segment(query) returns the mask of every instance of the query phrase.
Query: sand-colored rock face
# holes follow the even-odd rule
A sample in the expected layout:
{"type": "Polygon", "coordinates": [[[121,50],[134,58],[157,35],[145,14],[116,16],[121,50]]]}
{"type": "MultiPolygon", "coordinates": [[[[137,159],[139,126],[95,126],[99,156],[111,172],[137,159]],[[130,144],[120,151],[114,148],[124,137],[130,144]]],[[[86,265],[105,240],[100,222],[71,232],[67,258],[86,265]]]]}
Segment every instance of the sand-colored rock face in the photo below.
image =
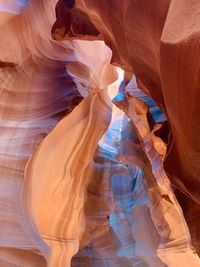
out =
{"type": "Polygon", "coordinates": [[[200,156],[199,151],[200,146],[199,139],[199,98],[200,94],[199,87],[199,83],[200,77],[199,73],[200,67],[199,63],[200,25],[199,17],[200,7],[198,1],[184,1],[183,6],[180,1],[172,1],[162,36],[161,51],[161,73],[163,88],[163,93],[167,110],[171,125],[173,136],[172,144],[169,155],[166,160],[165,167],[169,173],[177,187],[179,188],[195,201],[188,200],[188,207],[184,206],[185,213],[191,228],[191,232],[199,252],[199,238],[200,234],[197,226],[199,219],[198,214],[193,210],[199,210],[199,190],[200,186],[199,177],[200,174],[199,163],[200,156]]]}
{"type": "MultiPolygon", "coordinates": [[[[153,97],[162,108],[166,109],[166,113],[168,117],[172,133],[168,147],[168,153],[165,162],[165,169],[170,174],[170,178],[174,185],[195,201],[193,204],[196,211],[199,210],[199,169],[199,133],[198,129],[199,121],[199,59],[199,15],[200,5],[199,1],[180,1],[176,0],[170,1],[121,1],[118,3],[115,1],[97,1],[86,0],[82,1],[77,1],[77,5],[86,10],[99,30],[103,34],[106,44],[111,47],[113,54],[112,61],[123,68],[135,73],[137,77],[149,91],[153,97]]],[[[185,215],[189,223],[194,243],[198,244],[199,235],[198,224],[193,223],[199,221],[197,212],[189,212],[191,204],[188,206],[184,205],[185,211],[185,215]]],[[[189,204],[192,201],[187,200],[189,204]]]]}
{"type": "Polygon", "coordinates": [[[94,1],[88,0],[78,1],[76,5],[88,8],[87,12],[91,15],[92,20],[103,35],[106,44],[113,50],[112,63],[119,65],[123,68],[135,73],[136,75],[152,93],[155,100],[161,103],[162,99],[160,75],[160,40],[162,33],[170,2],[169,0],[160,1],[149,0],[151,1],[141,0],[118,1],[112,0],[107,1],[105,0],[101,1],[95,0],[94,1]]]}
{"type": "Polygon", "coordinates": [[[1,91],[0,112],[0,266],[5,267],[157,267],[200,267],[200,260],[197,254],[200,246],[199,215],[199,144],[198,140],[199,110],[199,56],[200,2],[196,0],[75,0],[52,0],[46,1],[29,0],[0,0],[0,87],[1,91]],[[117,79],[115,64],[126,71],[123,80],[117,79]],[[116,95],[112,103],[109,97],[116,95]]]}

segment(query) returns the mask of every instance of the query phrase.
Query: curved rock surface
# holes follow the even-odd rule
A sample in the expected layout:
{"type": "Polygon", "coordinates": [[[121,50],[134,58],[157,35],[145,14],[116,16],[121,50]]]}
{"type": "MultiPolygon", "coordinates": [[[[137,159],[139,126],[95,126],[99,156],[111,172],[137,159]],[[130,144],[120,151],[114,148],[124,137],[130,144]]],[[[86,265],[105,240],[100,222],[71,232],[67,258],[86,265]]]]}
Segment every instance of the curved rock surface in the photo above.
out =
{"type": "Polygon", "coordinates": [[[168,173],[173,185],[188,196],[182,198],[189,204],[183,206],[186,218],[190,226],[192,237],[197,250],[199,251],[199,235],[198,226],[199,218],[197,214],[199,209],[199,148],[198,133],[199,117],[198,112],[199,106],[198,102],[199,96],[199,67],[198,63],[199,39],[199,20],[200,4],[198,0],[194,1],[182,1],[176,0],[168,1],[122,1],[119,3],[113,0],[105,1],[78,0],[77,5],[83,8],[90,16],[92,20],[102,34],[107,45],[112,49],[113,53],[112,62],[117,65],[130,72],[134,72],[137,78],[160,106],[162,110],[166,112],[170,124],[171,132],[168,147],[168,152],[165,161],[165,169],[168,173]],[[195,207],[196,212],[190,211],[192,202],[195,207]],[[188,197],[193,200],[187,200],[188,197]]]}
{"type": "Polygon", "coordinates": [[[0,110],[0,229],[0,266],[5,267],[70,267],[166,267],[200,267],[199,251],[200,247],[199,214],[199,143],[198,139],[199,111],[199,56],[200,2],[196,0],[120,0],[58,0],[41,1],[33,0],[0,0],[0,85],[1,89],[0,110]],[[115,66],[120,66],[125,72],[124,77],[118,79],[115,66]],[[114,99],[111,103],[109,96],[114,99]]]}

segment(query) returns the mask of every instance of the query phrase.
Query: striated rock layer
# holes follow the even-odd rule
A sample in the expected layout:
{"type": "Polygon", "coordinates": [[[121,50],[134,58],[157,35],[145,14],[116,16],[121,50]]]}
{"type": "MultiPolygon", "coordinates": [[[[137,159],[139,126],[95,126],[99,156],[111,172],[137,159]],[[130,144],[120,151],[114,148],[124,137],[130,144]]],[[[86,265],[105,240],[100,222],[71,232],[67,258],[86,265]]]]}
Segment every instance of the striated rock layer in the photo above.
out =
{"type": "Polygon", "coordinates": [[[38,267],[42,266],[61,267],[133,267],[200,267],[199,250],[199,177],[198,104],[199,64],[198,62],[200,3],[196,0],[162,0],[121,0],[58,0],[41,1],[33,0],[8,1],[0,0],[0,26],[1,30],[0,43],[0,77],[1,95],[0,106],[1,128],[0,151],[0,265],[4,267],[38,267]],[[123,81],[117,78],[114,64],[125,70],[123,81]],[[115,95],[113,102],[109,99],[115,95]]]}
{"type": "Polygon", "coordinates": [[[76,1],[77,5],[87,12],[93,22],[101,33],[106,43],[113,51],[112,62],[117,65],[130,72],[134,72],[142,87],[150,93],[166,114],[170,123],[171,133],[168,146],[168,152],[165,161],[165,169],[169,175],[172,182],[175,187],[186,195],[179,203],[189,203],[183,205],[185,216],[190,226],[193,242],[199,252],[199,236],[198,225],[199,219],[198,215],[199,205],[199,148],[198,133],[199,117],[198,112],[199,76],[198,52],[199,42],[199,15],[200,5],[199,1],[178,0],[154,1],[145,1],[134,0],[117,2],[113,0],[103,1],[80,0],[76,1]],[[195,212],[189,209],[195,209],[195,212]]]}

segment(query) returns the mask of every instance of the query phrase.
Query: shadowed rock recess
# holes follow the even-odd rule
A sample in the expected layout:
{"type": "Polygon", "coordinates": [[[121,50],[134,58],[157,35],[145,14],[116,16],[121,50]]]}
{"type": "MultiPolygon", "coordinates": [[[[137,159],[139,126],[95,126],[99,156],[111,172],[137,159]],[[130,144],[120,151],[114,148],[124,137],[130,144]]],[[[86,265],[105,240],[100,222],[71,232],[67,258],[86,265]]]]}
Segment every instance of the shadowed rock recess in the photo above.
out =
{"type": "Polygon", "coordinates": [[[200,98],[200,0],[28,0],[0,0],[0,198],[0,267],[200,267],[200,98]]]}

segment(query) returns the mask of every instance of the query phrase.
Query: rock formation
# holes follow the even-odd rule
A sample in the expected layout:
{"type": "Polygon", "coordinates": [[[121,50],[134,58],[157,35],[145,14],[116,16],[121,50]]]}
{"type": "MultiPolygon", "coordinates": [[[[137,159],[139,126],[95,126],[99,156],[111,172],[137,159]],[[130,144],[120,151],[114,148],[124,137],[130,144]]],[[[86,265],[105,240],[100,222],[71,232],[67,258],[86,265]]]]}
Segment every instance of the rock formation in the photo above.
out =
{"type": "Polygon", "coordinates": [[[199,194],[199,183],[200,161],[198,136],[199,114],[199,62],[200,2],[196,0],[120,0],[58,0],[41,1],[33,0],[0,0],[0,81],[1,85],[0,124],[1,131],[0,140],[0,266],[5,267],[112,267],[200,267],[199,194]]]}

